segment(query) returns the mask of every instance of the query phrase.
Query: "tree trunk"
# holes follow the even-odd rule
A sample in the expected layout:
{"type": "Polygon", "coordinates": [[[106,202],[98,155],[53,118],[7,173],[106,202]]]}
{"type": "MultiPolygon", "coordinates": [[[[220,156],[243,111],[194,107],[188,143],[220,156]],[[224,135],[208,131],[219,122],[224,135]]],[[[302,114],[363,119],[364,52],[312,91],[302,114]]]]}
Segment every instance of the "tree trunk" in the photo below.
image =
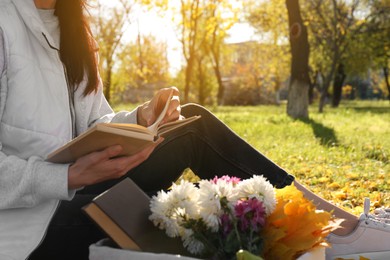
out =
{"type": "Polygon", "coordinates": [[[315,87],[317,84],[317,80],[319,72],[317,70],[314,74],[312,79],[308,78],[310,79],[309,88],[309,104],[313,104],[314,100],[314,91],[315,87]]]}
{"type": "MultiPolygon", "coordinates": [[[[325,78],[321,91],[321,93],[319,105],[319,113],[323,113],[323,110],[327,102],[329,95],[328,91],[330,84],[331,80],[331,76],[330,74],[325,78]]],[[[332,72],[331,74],[333,74],[332,72]]]]}
{"type": "Polygon", "coordinates": [[[336,66],[336,62],[334,61],[338,60],[338,52],[335,51],[333,62],[329,73],[325,78],[324,83],[321,90],[321,95],[319,105],[319,112],[322,113],[326,103],[329,95],[328,90],[331,83],[332,78],[334,74],[336,66]]]}
{"type": "Polygon", "coordinates": [[[107,65],[107,69],[105,73],[105,79],[103,84],[104,88],[104,94],[107,101],[110,102],[111,96],[111,85],[112,71],[112,67],[111,65],[107,65]]]}
{"type": "Polygon", "coordinates": [[[314,82],[313,82],[310,80],[308,92],[308,100],[309,104],[313,104],[314,98],[314,82]]]}
{"type": "Polygon", "coordinates": [[[275,104],[280,105],[280,84],[281,86],[280,77],[278,73],[275,76],[275,88],[274,86],[275,92],[275,104]]]}
{"type": "Polygon", "coordinates": [[[187,64],[185,71],[184,101],[184,103],[189,103],[189,96],[192,78],[193,67],[196,61],[196,57],[198,36],[198,25],[201,16],[198,16],[199,8],[200,4],[200,0],[195,0],[191,3],[191,7],[187,11],[185,1],[181,0],[181,14],[183,23],[182,25],[182,37],[181,41],[183,49],[183,56],[185,57],[187,64]],[[189,20],[188,26],[185,25],[188,18],[189,20]]]}
{"type": "Polygon", "coordinates": [[[388,76],[389,78],[389,68],[387,67],[383,67],[384,76],[386,84],[388,91],[388,98],[390,102],[390,84],[388,76]]]}
{"type": "Polygon", "coordinates": [[[136,83],[138,88],[141,88],[143,85],[145,80],[143,72],[144,72],[144,57],[142,47],[143,46],[141,42],[141,36],[139,27],[139,23],[137,21],[138,29],[137,43],[138,49],[138,68],[141,73],[137,73],[136,83]]]}
{"type": "Polygon", "coordinates": [[[199,83],[198,90],[198,102],[200,105],[204,105],[205,104],[206,94],[205,95],[206,89],[205,91],[206,86],[206,82],[202,64],[203,60],[202,58],[198,58],[198,79],[199,83]]]}
{"type": "Polygon", "coordinates": [[[303,81],[297,80],[292,81],[294,82],[290,82],[290,85],[288,94],[288,98],[287,109],[288,115],[294,118],[308,118],[308,95],[309,85],[303,81]],[[294,100],[294,102],[290,102],[290,100],[294,100]]]}
{"type": "Polygon", "coordinates": [[[332,107],[338,107],[342,97],[342,89],[346,75],[344,69],[344,65],[341,63],[340,63],[337,70],[337,73],[335,74],[333,86],[333,90],[332,107]]]}
{"type": "Polygon", "coordinates": [[[187,65],[185,71],[185,78],[184,95],[184,103],[188,103],[189,102],[189,98],[190,86],[192,77],[193,65],[193,59],[191,56],[187,61],[187,65]]]}
{"type": "Polygon", "coordinates": [[[225,89],[222,80],[222,76],[219,67],[219,63],[218,61],[214,67],[215,74],[218,84],[218,88],[217,101],[218,105],[223,105],[223,101],[225,89]]]}
{"type": "Polygon", "coordinates": [[[286,4],[288,13],[290,36],[290,42],[292,58],[291,67],[291,77],[289,87],[287,110],[287,114],[293,118],[308,118],[308,102],[309,78],[309,68],[308,63],[310,50],[308,40],[307,29],[305,25],[303,24],[298,0],[286,0],[286,4]]]}

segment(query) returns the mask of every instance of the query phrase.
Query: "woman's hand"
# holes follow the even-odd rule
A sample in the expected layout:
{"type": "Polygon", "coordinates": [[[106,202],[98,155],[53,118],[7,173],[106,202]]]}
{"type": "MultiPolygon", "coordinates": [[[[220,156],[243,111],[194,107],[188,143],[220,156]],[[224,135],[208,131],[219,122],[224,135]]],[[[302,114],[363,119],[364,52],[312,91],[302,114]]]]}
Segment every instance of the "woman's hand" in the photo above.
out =
{"type": "Polygon", "coordinates": [[[137,117],[138,123],[146,127],[152,125],[160,114],[168,100],[167,100],[171,91],[173,91],[173,93],[168,109],[164,118],[161,123],[162,124],[172,121],[178,120],[180,116],[181,109],[180,105],[179,92],[176,87],[172,87],[168,88],[164,88],[158,91],[154,97],[149,101],[144,104],[138,108],[137,117]]]}
{"type": "Polygon", "coordinates": [[[106,180],[119,178],[126,174],[130,170],[146,160],[158,144],[162,142],[164,138],[160,138],[156,143],[151,146],[149,146],[135,155],[123,157],[113,158],[121,153],[122,149],[120,145],[111,146],[102,151],[91,153],[80,158],[73,164],[69,167],[68,174],[68,189],[77,189],[86,186],[101,182],[106,180]]]}

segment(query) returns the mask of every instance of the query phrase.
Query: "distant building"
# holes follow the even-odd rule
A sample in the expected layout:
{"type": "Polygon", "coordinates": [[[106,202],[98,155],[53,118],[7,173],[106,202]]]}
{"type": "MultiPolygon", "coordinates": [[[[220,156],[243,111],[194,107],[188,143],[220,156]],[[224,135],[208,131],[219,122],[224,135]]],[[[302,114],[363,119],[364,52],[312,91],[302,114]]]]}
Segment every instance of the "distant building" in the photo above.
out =
{"type": "Polygon", "coordinates": [[[252,105],[278,103],[280,99],[279,94],[282,90],[287,90],[287,81],[279,79],[274,75],[266,74],[270,67],[269,58],[272,54],[272,50],[276,48],[283,48],[283,46],[278,46],[262,43],[255,41],[248,41],[238,43],[228,44],[228,54],[224,56],[222,67],[227,68],[223,72],[223,82],[225,89],[223,100],[223,104],[228,105],[252,105]]]}

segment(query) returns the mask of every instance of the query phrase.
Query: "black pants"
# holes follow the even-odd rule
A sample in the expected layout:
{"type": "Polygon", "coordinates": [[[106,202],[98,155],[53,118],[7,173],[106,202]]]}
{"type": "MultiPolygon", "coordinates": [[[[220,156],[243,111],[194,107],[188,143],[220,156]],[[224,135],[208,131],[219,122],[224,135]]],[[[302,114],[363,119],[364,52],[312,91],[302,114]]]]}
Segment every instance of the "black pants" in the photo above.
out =
{"type": "MultiPolygon", "coordinates": [[[[130,177],[146,192],[152,193],[155,191],[168,188],[182,173],[184,169],[189,168],[202,179],[210,179],[216,176],[228,175],[238,177],[243,179],[248,178],[255,174],[265,176],[277,189],[291,184],[294,178],[243,140],[206,109],[198,105],[189,104],[182,107],[182,114],[187,117],[194,115],[202,115],[201,119],[182,128],[177,130],[160,144],[145,162],[127,173],[126,177],[130,177]]],[[[86,187],[78,192],[72,201],[63,201],[52,220],[42,244],[35,250],[29,259],[88,259],[88,246],[106,236],[81,212],[80,208],[89,202],[97,195],[109,188],[121,180],[112,180],[86,187]]]]}

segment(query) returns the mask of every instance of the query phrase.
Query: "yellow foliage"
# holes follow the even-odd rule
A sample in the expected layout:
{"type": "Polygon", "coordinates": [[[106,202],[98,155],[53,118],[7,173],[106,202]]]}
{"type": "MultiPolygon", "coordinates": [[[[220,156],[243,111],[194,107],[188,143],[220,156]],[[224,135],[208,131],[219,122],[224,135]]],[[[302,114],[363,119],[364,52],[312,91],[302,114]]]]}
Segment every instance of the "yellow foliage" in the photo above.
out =
{"type": "Polygon", "coordinates": [[[321,183],[328,183],[330,179],[327,177],[322,177],[318,179],[318,182],[321,183]]]}
{"type": "Polygon", "coordinates": [[[340,184],[336,182],[331,183],[328,187],[328,188],[333,190],[338,189],[340,188],[340,184]]]}
{"type": "Polygon", "coordinates": [[[353,180],[359,180],[360,178],[358,174],[354,173],[347,173],[346,176],[348,179],[353,180]]]}
{"type": "Polygon", "coordinates": [[[325,237],[340,224],[341,220],[335,220],[329,212],[317,210],[313,203],[305,198],[302,193],[293,185],[277,190],[276,191],[277,203],[275,211],[267,218],[267,222],[263,232],[265,244],[264,247],[264,255],[265,259],[295,259],[305,252],[317,246],[328,246],[325,237]]]}
{"type": "Polygon", "coordinates": [[[356,216],[357,215],[363,212],[364,210],[362,206],[356,206],[354,209],[354,211],[356,212],[356,216]]]}
{"type": "Polygon", "coordinates": [[[345,192],[341,191],[337,192],[335,192],[334,197],[338,199],[339,200],[343,200],[347,199],[347,194],[345,192]]]}
{"type": "MultiPolygon", "coordinates": [[[[334,260],[353,260],[355,259],[347,258],[337,258],[334,260]]],[[[359,256],[359,260],[369,260],[371,259],[361,256],[359,256]]]]}

